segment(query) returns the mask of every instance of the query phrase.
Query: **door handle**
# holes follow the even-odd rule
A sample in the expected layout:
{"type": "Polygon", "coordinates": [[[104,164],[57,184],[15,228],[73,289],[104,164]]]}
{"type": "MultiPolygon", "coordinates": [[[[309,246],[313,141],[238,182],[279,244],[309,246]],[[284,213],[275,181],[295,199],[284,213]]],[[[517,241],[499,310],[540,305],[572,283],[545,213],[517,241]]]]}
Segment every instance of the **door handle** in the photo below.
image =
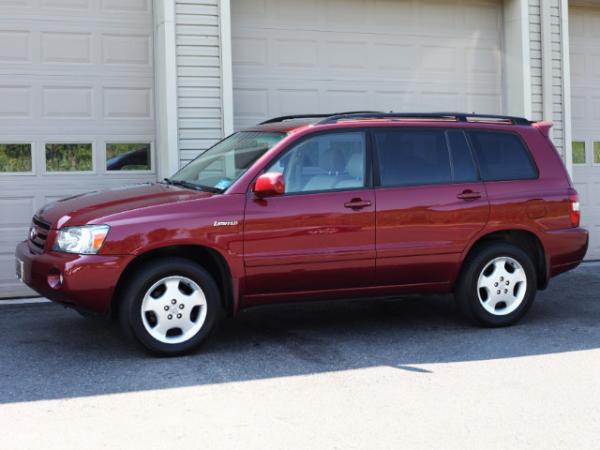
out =
{"type": "Polygon", "coordinates": [[[365,208],[371,206],[371,201],[365,200],[363,200],[359,198],[355,198],[350,201],[345,203],[344,205],[347,209],[348,208],[356,210],[365,208]]]}
{"type": "Polygon", "coordinates": [[[470,200],[474,200],[479,199],[482,197],[481,193],[470,190],[466,190],[461,193],[457,195],[457,198],[468,201],[470,200]]]}

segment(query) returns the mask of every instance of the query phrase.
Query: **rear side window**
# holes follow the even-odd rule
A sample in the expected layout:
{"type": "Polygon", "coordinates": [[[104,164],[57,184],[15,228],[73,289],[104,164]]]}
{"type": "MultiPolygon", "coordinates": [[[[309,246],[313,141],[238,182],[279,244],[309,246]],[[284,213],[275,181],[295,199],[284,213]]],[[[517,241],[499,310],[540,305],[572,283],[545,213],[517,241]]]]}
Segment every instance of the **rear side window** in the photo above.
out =
{"type": "Polygon", "coordinates": [[[517,135],[511,133],[491,132],[484,131],[469,133],[479,165],[482,179],[485,181],[505,181],[510,180],[533,179],[537,177],[537,170],[530,155],[523,142],[517,135]]]}
{"type": "Polygon", "coordinates": [[[448,148],[446,142],[446,138],[443,130],[375,130],[373,134],[376,147],[381,183],[383,187],[452,183],[452,173],[448,148]]]}

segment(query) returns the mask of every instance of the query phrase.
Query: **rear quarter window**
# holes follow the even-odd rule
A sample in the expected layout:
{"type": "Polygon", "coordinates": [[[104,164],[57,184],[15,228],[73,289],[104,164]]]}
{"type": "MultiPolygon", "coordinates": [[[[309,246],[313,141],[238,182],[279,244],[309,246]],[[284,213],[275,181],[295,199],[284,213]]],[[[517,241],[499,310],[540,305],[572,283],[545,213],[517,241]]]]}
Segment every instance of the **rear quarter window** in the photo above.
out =
{"type": "Polygon", "coordinates": [[[535,179],[538,175],[538,171],[531,156],[529,151],[520,137],[515,134],[510,133],[483,131],[470,131],[469,135],[479,164],[481,177],[485,181],[501,181],[535,179]]]}

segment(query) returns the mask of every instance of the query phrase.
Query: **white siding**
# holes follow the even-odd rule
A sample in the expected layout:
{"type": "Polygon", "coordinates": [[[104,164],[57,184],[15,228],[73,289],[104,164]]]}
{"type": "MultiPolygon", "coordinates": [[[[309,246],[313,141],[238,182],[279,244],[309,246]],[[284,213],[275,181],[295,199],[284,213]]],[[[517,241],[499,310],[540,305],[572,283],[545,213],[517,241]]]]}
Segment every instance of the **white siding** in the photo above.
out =
{"type": "Polygon", "coordinates": [[[530,48],[531,74],[532,96],[532,120],[541,120],[543,115],[542,71],[542,57],[541,34],[541,15],[540,0],[529,0],[530,48]]]}
{"type": "Polygon", "coordinates": [[[178,122],[180,161],[183,165],[223,137],[222,112],[219,13],[219,0],[183,0],[176,2],[176,41],[178,101],[178,122]]]}
{"type": "Polygon", "coordinates": [[[563,95],[562,63],[561,40],[561,21],[560,0],[529,0],[530,49],[532,100],[532,120],[551,120],[555,123],[552,132],[552,138],[557,148],[564,157],[563,95]],[[541,18],[542,14],[541,7],[541,1],[549,1],[551,5],[551,41],[552,75],[552,117],[543,117],[543,60],[541,18]]]}

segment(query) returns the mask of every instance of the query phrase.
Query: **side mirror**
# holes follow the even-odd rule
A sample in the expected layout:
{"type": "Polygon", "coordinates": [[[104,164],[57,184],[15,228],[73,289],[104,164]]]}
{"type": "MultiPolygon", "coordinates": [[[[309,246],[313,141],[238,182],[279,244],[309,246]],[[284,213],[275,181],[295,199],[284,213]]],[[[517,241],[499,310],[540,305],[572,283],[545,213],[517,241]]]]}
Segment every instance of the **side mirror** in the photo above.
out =
{"type": "Polygon", "coordinates": [[[271,172],[260,175],[256,181],[253,188],[253,193],[259,198],[276,195],[281,195],[285,193],[285,184],[283,174],[278,172],[271,172]]]}

